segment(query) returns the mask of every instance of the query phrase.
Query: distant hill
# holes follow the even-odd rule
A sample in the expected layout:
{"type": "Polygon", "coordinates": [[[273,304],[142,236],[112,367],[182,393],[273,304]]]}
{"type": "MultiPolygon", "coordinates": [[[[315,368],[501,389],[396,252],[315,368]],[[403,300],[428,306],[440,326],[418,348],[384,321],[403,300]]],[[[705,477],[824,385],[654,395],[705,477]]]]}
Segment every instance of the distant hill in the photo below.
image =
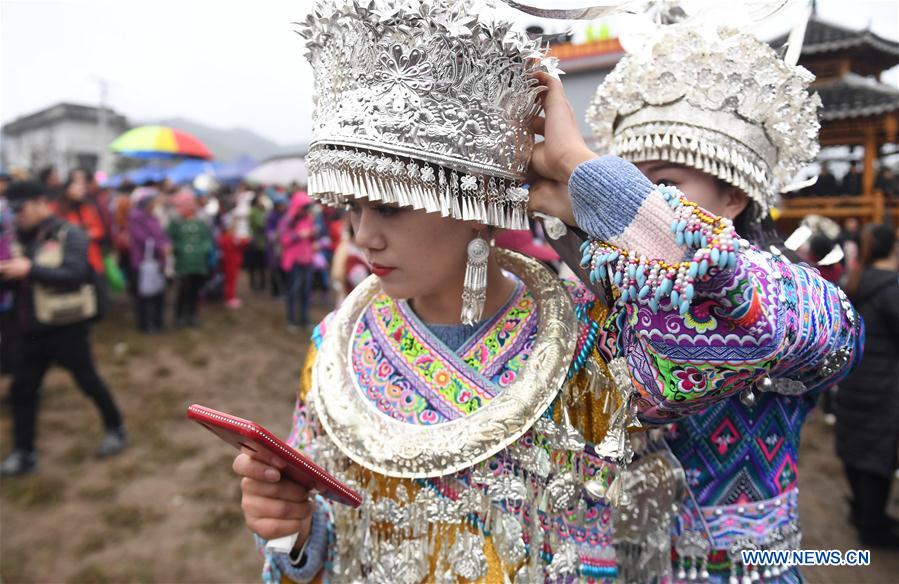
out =
{"type": "Polygon", "coordinates": [[[170,126],[187,132],[195,136],[208,147],[213,154],[216,161],[229,162],[245,153],[258,161],[277,155],[302,153],[309,149],[307,144],[281,145],[266,138],[251,130],[243,128],[220,129],[182,118],[170,118],[147,123],[170,126]]]}

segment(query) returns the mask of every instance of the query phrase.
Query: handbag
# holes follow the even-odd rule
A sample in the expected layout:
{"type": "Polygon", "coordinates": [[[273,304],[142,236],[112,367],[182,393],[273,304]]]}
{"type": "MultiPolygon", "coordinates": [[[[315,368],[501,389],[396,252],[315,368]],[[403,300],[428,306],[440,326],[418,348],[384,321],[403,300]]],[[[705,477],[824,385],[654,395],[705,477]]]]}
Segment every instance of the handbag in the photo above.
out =
{"type": "MultiPolygon", "coordinates": [[[[73,291],[63,291],[43,284],[35,283],[33,289],[35,317],[38,322],[45,325],[58,326],[76,323],[94,318],[98,313],[98,305],[95,287],[92,283],[86,283],[73,291]]],[[[46,241],[36,253],[34,261],[35,265],[52,268],[57,268],[62,265],[66,237],[70,227],[65,225],[60,231],[59,239],[46,241]]]]}
{"type": "Polygon", "coordinates": [[[123,292],[126,287],[125,277],[119,265],[116,257],[114,253],[109,253],[104,256],[104,269],[109,289],[114,292],[119,293],[123,292]]]}
{"type": "Polygon", "coordinates": [[[164,290],[165,286],[165,279],[159,262],[155,257],[155,243],[152,238],[148,238],[145,242],[145,248],[144,257],[139,265],[138,278],[138,295],[141,297],[149,297],[156,296],[164,290]]]}

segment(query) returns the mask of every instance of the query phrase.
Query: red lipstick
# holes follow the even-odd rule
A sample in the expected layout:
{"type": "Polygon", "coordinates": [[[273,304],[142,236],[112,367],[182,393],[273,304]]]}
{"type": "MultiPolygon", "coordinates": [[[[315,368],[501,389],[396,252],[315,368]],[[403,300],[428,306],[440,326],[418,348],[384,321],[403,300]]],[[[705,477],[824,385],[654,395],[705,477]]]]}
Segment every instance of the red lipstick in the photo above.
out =
{"type": "Polygon", "coordinates": [[[391,273],[396,269],[395,267],[380,265],[382,264],[372,263],[371,266],[373,273],[380,278],[384,278],[391,273]]]}

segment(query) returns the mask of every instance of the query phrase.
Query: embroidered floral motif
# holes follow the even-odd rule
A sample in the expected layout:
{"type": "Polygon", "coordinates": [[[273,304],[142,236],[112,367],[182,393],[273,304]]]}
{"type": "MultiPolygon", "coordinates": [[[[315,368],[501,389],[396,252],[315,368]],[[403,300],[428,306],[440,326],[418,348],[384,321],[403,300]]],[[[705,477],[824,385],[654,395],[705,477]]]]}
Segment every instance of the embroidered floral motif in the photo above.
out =
{"type": "Polygon", "coordinates": [[[688,469],[684,469],[687,482],[688,485],[692,487],[699,485],[699,482],[702,475],[702,471],[697,468],[692,468],[688,469]]]}
{"type": "Polygon", "coordinates": [[[538,316],[533,296],[521,288],[516,294],[505,313],[492,324],[480,337],[472,339],[463,346],[459,351],[466,364],[492,378],[494,382],[498,381],[497,371],[502,368],[512,373],[503,377],[503,387],[513,381],[530,352],[529,350],[532,339],[531,332],[535,329],[538,316]]]}
{"type": "Polygon", "coordinates": [[[707,389],[707,380],[703,371],[694,367],[685,367],[684,369],[674,370],[673,373],[677,381],[677,386],[678,390],[684,393],[704,393],[707,389]]]}
{"type": "Polygon", "coordinates": [[[443,354],[446,350],[408,309],[384,295],[376,297],[356,328],[354,336],[353,365],[360,389],[379,410],[396,419],[413,424],[436,424],[473,413],[490,401],[495,395],[516,378],[530,352],[536,332],[537,318],[535,299],[521,286],[504,313],[500,315],[479,334],[460,349],[460,356],[443,354]]]}
{"type": "Polygon", "coordinates": [[[719,324],[709,310],[714,306],[714,301],[704,301],[695,304],[684,316],[684,325],[688,328],[702,334],[710,330],[714,330],[719,324]]]}

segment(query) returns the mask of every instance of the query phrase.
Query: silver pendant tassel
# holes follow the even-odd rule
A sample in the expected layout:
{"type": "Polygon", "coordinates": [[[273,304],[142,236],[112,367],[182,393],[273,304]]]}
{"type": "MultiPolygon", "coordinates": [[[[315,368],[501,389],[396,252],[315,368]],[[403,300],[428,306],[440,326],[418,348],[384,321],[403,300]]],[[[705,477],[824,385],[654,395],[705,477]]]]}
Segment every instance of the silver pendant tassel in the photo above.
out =
{"type": "Polygon", "coordinates": [[[473,325],[481,320],[486,300],[487,274],[487,263],[491,246],[483,239],[479,233],[468,245],[468,257],[465,274],[462,300],[461,323],[468,325],[473,325]]]}

